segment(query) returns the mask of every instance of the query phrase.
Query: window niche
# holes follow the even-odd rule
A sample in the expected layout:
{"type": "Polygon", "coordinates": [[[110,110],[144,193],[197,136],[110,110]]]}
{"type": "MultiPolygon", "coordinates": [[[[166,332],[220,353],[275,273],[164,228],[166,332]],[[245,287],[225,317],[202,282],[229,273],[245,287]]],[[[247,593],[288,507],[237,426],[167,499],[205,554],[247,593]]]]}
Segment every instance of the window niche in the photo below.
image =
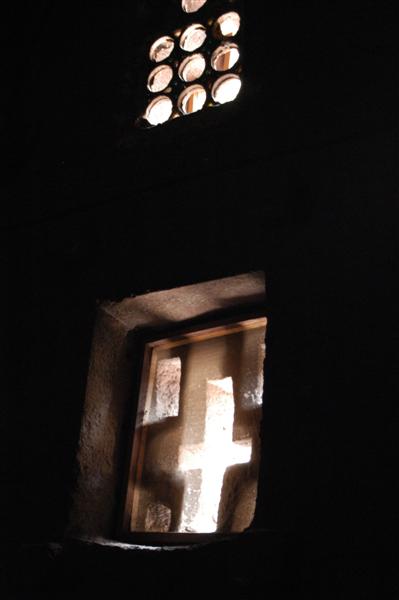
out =
{"type": "Polygon", "coordinates": [[[69,535],[87,538],[101,537],[133,542],[160,544],[242,531],[250,526],[255,509],[260,452],[259,428],[262,402],[264,343],[266,320],[264,313],[265,290],[263,273],[256,272],[126,299],[119,303],[107,302],[100,305],[93,342],[78,456],[79,475],[73,501],[69,530],[69,535]]]}
{"type": "Polygon", "coordinates": [[[249,527],[254,516],[259,459],[259,430],[263,390],[263,367],[266,318],[260,317],[189,332],[181,335],[146,343],[134,438],[124,519],[124,535],[140,532],[184,534],[237,533],[249,527]]]}

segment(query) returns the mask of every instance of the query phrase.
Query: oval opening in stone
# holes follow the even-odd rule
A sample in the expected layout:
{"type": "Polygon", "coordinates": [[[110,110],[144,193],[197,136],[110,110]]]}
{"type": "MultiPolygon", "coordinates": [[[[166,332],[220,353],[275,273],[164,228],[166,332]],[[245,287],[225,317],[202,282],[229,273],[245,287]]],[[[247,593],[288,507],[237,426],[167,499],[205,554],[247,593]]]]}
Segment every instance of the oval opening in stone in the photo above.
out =
{"type": "Polygon", "coordinates": [[[240,55],[238,47],[236,44],[227,43],[218,47],[213,53],[211,59],[211,64],[213,69],[220,72],[229,70],[236,64],[239,59],[240,55]]]}
{"type": "Polygon", "coordinates": [[[202,46],[205,41],[207,36],[205,27],[200,24],[193,24],[186,28],[183,32],[180,39],[180,46],[184,51],[188,52],[192,52],[196,50],[202,46]]]}
{"type": "Polygon", "coordinates": [[[182,0],[182,8],[184,12],[189,13],[194,13],[196,12],[206,4],[207,0],[182,0]]]}
{"type": "Polygon", "coordinates": [[[173,77],[173,70],[170,66],[166,65],[160,65],[153,70],[150,74],[148,78],[147,86],[149,90],[154,93],[160,92],[166,89],[170,83],[173,77]]]}
{"type": "Polygon", "coordinates": [[[144,117],[151,125],[158,125],[164,123],[169,120],[173,110],[173,104],[171,100],[168,96],[163,95],[157,97],[153,99],[147,107],[145,112],[144,117]]]}
{"type": "Polygon", "coordinates": [[[206,63],[205,59],[202,54],[196,54],[190,56],[183,60],[179,67],[179,75],[182,80],[186,82],[192,82],[198,79],[202,76],[204,72],[206,67],[206,63]]]}
{"type": "Polygon", "coordinates": [[[170,56],[174,49],[175,43],[173,39],[169,36],[163,36],[155,41],[152,45],[150,49],[149,56],[152,61],[157,63],[162,61],[166,59],[170,56]]]}
{"type": "Polygon", "coordinates": [[[239,14],[233,11],[226,13],[218,18],[215,23],[214,29],[216,37],[221,38],[230,38],[235,36],[238,32],[240,28],[240,23],[241,19],[239,14]]]}
{"type": "Polygon", "coordinates": [[[181,112],[185,115],[191,114],[200,110],[203,108],[207,98],[207,93],[203,86],[197,84],[189,87],[184,90],[180,95],[178,101],[178,105],[181,112]]]}
{"type": "Polygon", "coordinates": [[[222,104],[235,100],[239,93],[241,88],[242,83],[240,78],[236,75],[232,74],[221,76],[215,83],[212,88],[212,97],[215,102],[222,104]]]}

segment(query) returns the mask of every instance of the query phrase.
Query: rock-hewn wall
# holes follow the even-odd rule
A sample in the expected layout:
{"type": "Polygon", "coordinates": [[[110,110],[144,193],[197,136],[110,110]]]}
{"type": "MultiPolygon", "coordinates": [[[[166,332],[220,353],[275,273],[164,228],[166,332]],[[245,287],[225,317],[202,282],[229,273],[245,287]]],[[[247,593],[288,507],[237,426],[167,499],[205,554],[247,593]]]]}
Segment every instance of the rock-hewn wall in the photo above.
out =
{"type": "Polygon", "coordinates": [[[99,306],[92,345],[78,455],[78,476],[68,531],[69,535],[116,537],[117,511],[121,509],[121,493],[128,441],[126,434],[126,423],[131,424],[135,407],[131,393],[140,358],[128,351],[136,331],[176,327],[228,313],[244,314],[246,310],[265,309],[265,285],[263,273],[256,272],[126,299],[120,302],[105,302],[99,306]]]}

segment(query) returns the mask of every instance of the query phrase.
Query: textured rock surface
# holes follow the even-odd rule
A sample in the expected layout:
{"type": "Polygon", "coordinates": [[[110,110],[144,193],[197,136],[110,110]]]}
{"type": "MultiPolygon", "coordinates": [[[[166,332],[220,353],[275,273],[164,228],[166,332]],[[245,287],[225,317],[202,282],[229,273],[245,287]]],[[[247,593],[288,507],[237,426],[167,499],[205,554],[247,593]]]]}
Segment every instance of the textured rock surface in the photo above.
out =
{"type": "Polygon", "coordinates": [[[381,548],[377,560],[374,547],[367,545],[355,552],[332,544],[325,539],[313,544],[286,534],[264,531],[258,531],[225,538],[216,543],[181,547],[144,547],[113,543],[104,539],[88,541],[71,541],[53,544],[9,546],[1,551],[4,577],[0,589],[5,600],[56,599],[64,600],[103,597],[115,598],[138,595],[149,600],[171,598],[212,597],[216,594],[228,599],[310,600],[396,599],[398,587],[397,561],[395,553],[390,548],[381,548]]]}
{"type": "MultiPolygon", "coordinates": [[[[120,505],[120,493],[126,456],[126,426],[131,423],[133,406],[131,402],[132,383],[139,358],[130,351],[136,331],[140,332],[144,329],[171,326],[177,323],[189,323],[201,318],[222,314],[222,311],[251,307],[264,300],[265,288],[263,273],[256,272],[126,299],[118,303],[105,302],[99,307],[91,354],[78,456],[79,471],[69,526],[69,534],[112,537],[115,533],[116,515],[120,505]]],[[[158,437],[156,426],[150,444],[162,443],[163,449],[162,455],[166,471],[178,439],[172,430],[168,436],[158,437]]],[[[180,502],[181,492],[178,480],[176,489],[172,488],[165,499],[167,505],[172,506],[180,502]]]]}
{"type": "Polygon", "coordinates": [[[208,597],[211,593],[220,593],[223,597],[236,598],[263,597],[266,590],[269,598],[279,598],[290,589],[291,582],[297,579],[294,556],[295,544],[287,537],[265,532],[264,534],[249,534],[239,537],[227,537],[215,543],[192,546],[158,548],[115,544],[104,539],[88,541],[70,541],[62,544],[28,545],[7,552],[7,598],[59,598],[108,597],[118,597],[137,594],[148,599],[185,598],[189,595],[208,597]],[[18,575],[24,573],[23,579],[18,575]]]}

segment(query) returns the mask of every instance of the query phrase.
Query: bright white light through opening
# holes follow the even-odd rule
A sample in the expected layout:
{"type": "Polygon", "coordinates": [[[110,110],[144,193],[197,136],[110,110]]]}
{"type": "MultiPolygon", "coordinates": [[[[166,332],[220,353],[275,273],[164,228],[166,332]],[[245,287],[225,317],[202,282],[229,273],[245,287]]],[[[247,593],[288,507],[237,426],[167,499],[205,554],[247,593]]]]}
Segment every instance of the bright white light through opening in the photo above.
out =
{"type": "Polygon", "coordinates": [[[150,91],[154,93],[160,92],[166,89],[170,83],[173,78],[173,70],[170,66],[166,65],[162,65],[155,68],[150,74],[148,78],[147,86],[150,91]]]}
{"type": "Polygon", "coordinates": [[[215,27],[215,32],[217,37],[230,38],[235,36],[238,32],[240,28],[240,15],[236,12],[228,12],[221,16],[216,20],[215,27]]]}
{"type": "Polygon", "coordinates": [[[173,39],[169,36],[163,36],[157,40],[153,43],[150,49],[149,56],[152,61],[157,63],[162,61],[168,58],[172,53],[174,49],[175,43],[173,39]]]}
{"type": "Polygon", "coordinates": [[[202,46],[205,41],[207,36],[205,27],[200,24],[193,24],[186,28],[183,32],[180,39],[180,46],[183,50],[188,52],[192,52],[196,50],[202,46]]]}
{"type": "MultiPolygon", "coordinates": [[[[236,99],[240,91],[242,83],[239,73],[240,48],[232,39],[239,32],[241,25],[241,17],[237,12],[231,11],[223,14],[214,20],[208,20],[205,25],[197,22],[174,31],[173,36],[165,35],[155,40],[149,51],[149,59],[156,63],[168,62],[156,66],[149,72],[147,80],[147,90],[153,94],[164,94],[168,96],[159,96],[149,103],[143,116],[152,126],[166,123],[170,118],[179,116],[177,110],[183,115],[188,115],[215,104],[225,104],[236,99]],[[189,55],[179,59],[172,54],[178,46],[189,55]],[[231,71],[230,75],[211,80],[211,72],[220,74],[231,71]],[[179,79],[188,84],[203,84],[196,87],[191,86],[181,90],[179,79]],[[220,40],[218,48],[210,50],[209,45],[215,44],[215,38],[220,40]]],[[[181,8],[186,14],[196,13],[206,4],[206,0],[181,0],[181,8]]],[[[142,126],[142,119],[138,119],[137,125],[142,126]]]]}
{"type": "MultiPolygon", "coordinates": [[[[195,514],[189,509],[189,502],[183,501],[183,511],[179,531],[183,532],[204,533],[217,531],[218,514],[225,471],[230,466],[251,462],[252,446],[251,440],[245,440],[241,442],[233,442],[234,405],[233,382],[231,376],[220,380],[207,381],[207,389],[205,431],[203,443],[182,447],[179,454],[179,469],[184,472],[201,469],[201,484],[197,507],[195,514]]],[[[190,496],[192,492],[188,484],[185,491],[185,496],[190,496]]]]}
{"type": "Polygon", "coordinates": [[[207,94],[203,86],[199,85],[192,85],[184,90],[180,96],[179,95],[178,104],[179,108],[184,115],[191,114],[198,111],[202,109],[205,103],[207,98],[207,94]]]}
{"type": "Polygon", "coordinates": [[[222,104],[232,101],[236,99],[240,91],[242,83],[239,77],[233,74],[229,74],[222,77],[218,79],[215,83],[212,88],[212,97],[215,102],[222,104]]]}
{"type": "Polygon", "coordinates": [[[205,59],[202,54],[196,54],[191,56],[190,56],[183,60],[179,67],[179,75],[182,80],[186,82],[192,82],[198,79],[202,76],[204,72],[206,67],[206,63],[205,59]]]}
{"type": "Polygon", "coordinates": [[[213,70],[221,72],[226,71],[232,68],[236,64],[239,59],[240,54],[237,44],[226,43],[218,47],[213,53],[211,59],[211,63],[213,70]]]}
{"type": "Polygon", "coordinates": [[[151,125],[157,125],[162,124],[169,120],[173,110],[173,104],[171,100],[168,96],[158,96],[151,101],[146,110],[144,117],[151,125]]]}
{"type": "Polygon", "coordinates": [[[196,12],[206,4],[207,0],[182,0],[182,8],[184,12],[189,13],[194,13],[196,12]]]}

